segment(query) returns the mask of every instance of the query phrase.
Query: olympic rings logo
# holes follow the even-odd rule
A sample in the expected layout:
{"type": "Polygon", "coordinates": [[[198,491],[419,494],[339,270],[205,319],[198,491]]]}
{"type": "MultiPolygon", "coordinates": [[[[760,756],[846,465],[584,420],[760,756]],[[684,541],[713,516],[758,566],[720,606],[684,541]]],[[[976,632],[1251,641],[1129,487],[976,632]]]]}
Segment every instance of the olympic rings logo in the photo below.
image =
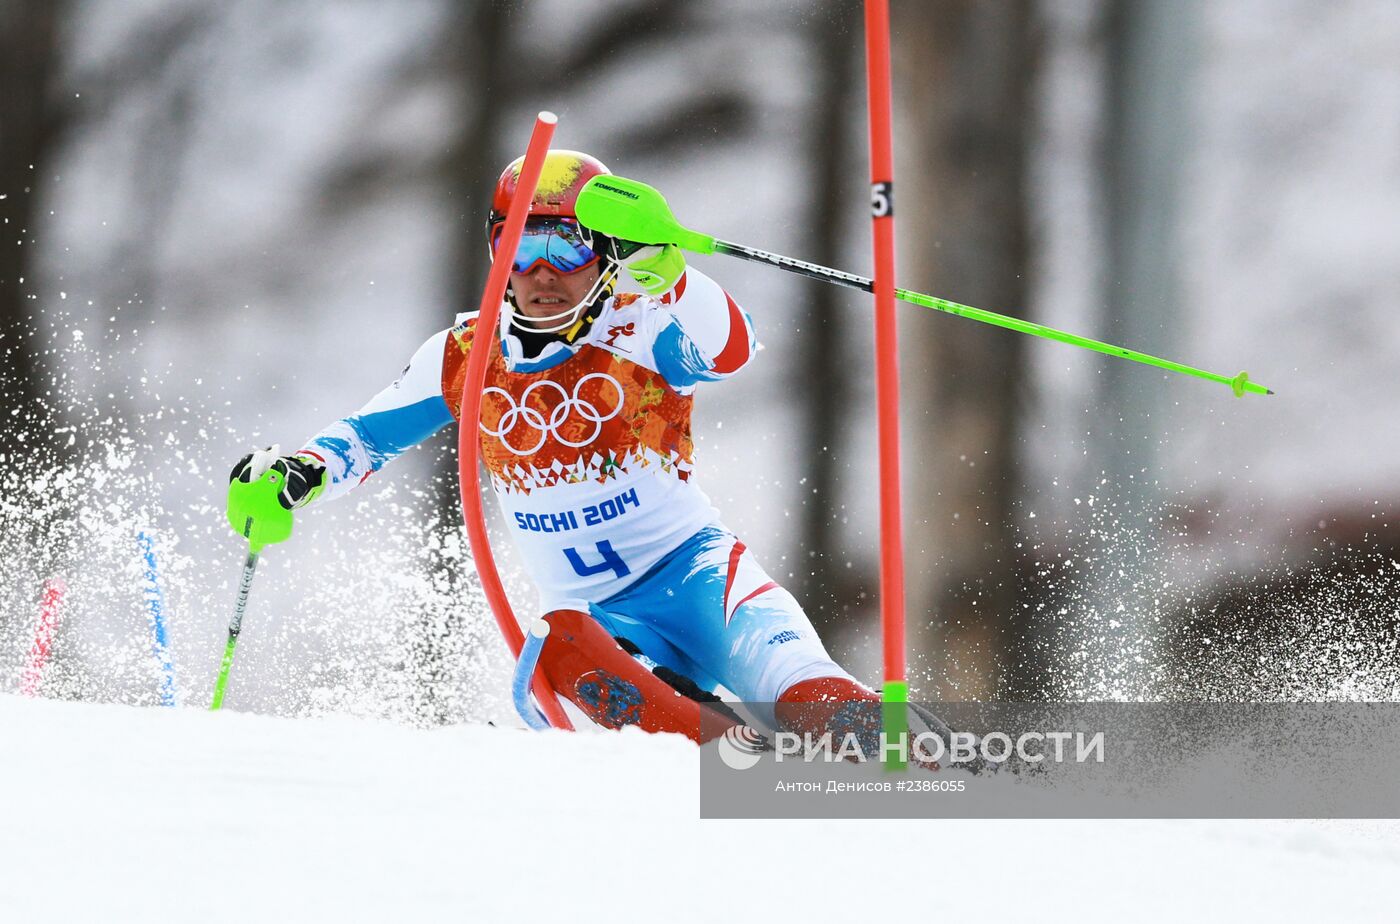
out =
{"type": "Polygon", "coordinates": [[[590,444],[601,434],[604,422],[617,416],[622,410],[625,402],[623,390],[617,380],[605,373],[591,373],[584,376],[574,385],[572,394],[558,383],[547,379],[533,383],[522,392],[518,405],[512,395],[504,389],[494,386],[483,389],[483,396],[495,392],[508,403],[508,408],[500,417],[494,430],[483,422],[481,426],[482,432],[499,439],[502,445],[513,454],[521,456],[530,455],[540,450],[551,435],[565,447],[581,448],[590,444]],[[593,379],[602,380],[611,385],[616,395],[615,406],[604,414],[590,401],[580,396],[583,385],[593,379]],[[584,420],[592,423],[592,433],[577,443],[562,436],[559,428],[567,421],[572,413],[576,413],[584,420]],[[551,388],[557,391],[561,400],[548,414],[529,406],[531,396],[536,389],[551,388]],[[514,447],[507,438],[520,424],[539,433],[535,445],[523,449],[514,447]]]}

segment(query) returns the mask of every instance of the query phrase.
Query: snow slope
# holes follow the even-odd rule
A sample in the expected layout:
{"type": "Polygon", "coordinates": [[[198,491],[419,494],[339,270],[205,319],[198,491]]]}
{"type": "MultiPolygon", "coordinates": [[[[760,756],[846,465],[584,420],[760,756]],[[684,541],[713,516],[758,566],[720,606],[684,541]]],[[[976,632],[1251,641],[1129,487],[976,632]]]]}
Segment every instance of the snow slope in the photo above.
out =
{"type": "Polygon", "coordinates": [[[300,719],[0,697],[0,921],[565,921],[607,919],[611,921],[866,920],[891,911],[941,923],[972,914],[980,920],[1261,920],[1267,915],[1377,921],[1391,901],[1400,825],[1345,822],[719,822],[698,820],[698,760],[690,743],[670,736],[534,733],[480,726],[425,731],[349,718],[300,719]]]}

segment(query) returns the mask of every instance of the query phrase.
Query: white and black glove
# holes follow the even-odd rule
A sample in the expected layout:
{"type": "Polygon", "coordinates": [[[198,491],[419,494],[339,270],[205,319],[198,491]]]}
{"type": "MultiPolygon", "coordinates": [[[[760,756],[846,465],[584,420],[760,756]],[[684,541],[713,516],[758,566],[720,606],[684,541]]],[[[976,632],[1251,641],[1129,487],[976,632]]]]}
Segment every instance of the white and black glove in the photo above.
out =
{"type": "Polygon", "coordinates": [[[325,466],[315,459],[304,455],[281,456],[277,444],[266,449],[255,451],[244,457],[235,465],[230,475],[230,482],[237,480],[248,483],[258,480],[271,468],[283,475],[282,486],[277,495],[281,506],[289,510],[306,506],[320,494],[325,485],[325,466]]]}

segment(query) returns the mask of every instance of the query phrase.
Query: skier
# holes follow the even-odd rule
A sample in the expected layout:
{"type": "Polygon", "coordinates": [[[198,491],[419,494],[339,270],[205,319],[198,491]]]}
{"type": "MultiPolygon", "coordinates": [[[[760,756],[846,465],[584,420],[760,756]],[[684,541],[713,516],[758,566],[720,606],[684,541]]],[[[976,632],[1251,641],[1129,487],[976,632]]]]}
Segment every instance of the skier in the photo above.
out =
{"type": "MultiPolygon", "coordinates": [[[[627,724],[706,740],[738,721],[712,692],[721,684],[747,703],[776,703],[777,720],[792,730],[820,734],[843,723],[869,737],[878,727],[878,696],[833,662],[796,599],[765,572],[694,482],[691,408],[698,385],[727,379],[749,363],[756,349],[751,319],[717,283],[689,266],[677,246],[647,246],[604,237],[580,225],[573,209],[583,183],[608,169],[589,154],[554,149],[548,154],[512,270],[498,336],[478,336],[472,311],[421,345],[399,378],[356,413],[331,423],[291,456],[265,449],[241,459],[230,477],[252,483],[272,467],[285,476],[275,490],[283,507],[295,509],[345,494],[394,458],[457,419],[468,355],[475,348],[491,350],[480,418],[482,459],[526,569],[537,586],[550,631],[539,664],[553,687],[596,722],[611,729],[627,724]],[[614,286],[625,271],[647,294],[617,293],[614,286]],[[861,704],[855,714],[839,704],[861,704]]],[[[494,191],[486,238],[493,256],[521,167],[519,159],[502,172],[494,191]]]]}

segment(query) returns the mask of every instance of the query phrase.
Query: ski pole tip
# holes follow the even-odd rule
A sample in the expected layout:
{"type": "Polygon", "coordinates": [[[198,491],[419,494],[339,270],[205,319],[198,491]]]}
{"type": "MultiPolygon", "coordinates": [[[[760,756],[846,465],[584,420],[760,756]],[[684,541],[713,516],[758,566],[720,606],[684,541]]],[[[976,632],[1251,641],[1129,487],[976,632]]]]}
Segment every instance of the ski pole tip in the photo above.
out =
{"type": "Polygon", "coordinates": [[[1274,392],[1258,383],[1250,381],[1248,372],[1242,371],[1229,383],[1236,397],[1243,397],[1246,392],[1268,395],[1272,395],[1274,392]]]}
{"type": "Polygon", "coordinates": [[[1243,397],[1246,392],[1264,395],[1273,395],[1275,391],[1250,380],[1247,372],[1243,371],[1228,382],[1236,397],[1243,397]]]}

